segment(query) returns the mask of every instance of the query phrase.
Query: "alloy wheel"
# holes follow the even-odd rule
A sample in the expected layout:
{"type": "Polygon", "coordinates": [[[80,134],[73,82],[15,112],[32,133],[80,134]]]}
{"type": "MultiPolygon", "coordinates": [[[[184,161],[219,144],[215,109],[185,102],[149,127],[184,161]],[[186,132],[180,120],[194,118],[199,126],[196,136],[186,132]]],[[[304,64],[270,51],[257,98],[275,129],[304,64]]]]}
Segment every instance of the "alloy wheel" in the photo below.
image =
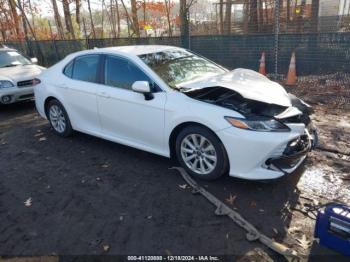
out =
{"type": "Polygon", "coordinates": [[[66,118],[65,118],[63,110],[58,106],[56,105],[52,105],[49,110],[49,115],[52,126],[58,133],[62,133],[65,131],[66,127],[66,118]]]}
{"type": "Polygon", "coordinates": [[[199,134],[189,134],[182,140],[180,149],[182,158],[187,167],[194,172],[198,174],[203,175],[211,173],[215,169],[217,162],[217,154],[215,148],[211,142],[205,137],[199,134]]]}

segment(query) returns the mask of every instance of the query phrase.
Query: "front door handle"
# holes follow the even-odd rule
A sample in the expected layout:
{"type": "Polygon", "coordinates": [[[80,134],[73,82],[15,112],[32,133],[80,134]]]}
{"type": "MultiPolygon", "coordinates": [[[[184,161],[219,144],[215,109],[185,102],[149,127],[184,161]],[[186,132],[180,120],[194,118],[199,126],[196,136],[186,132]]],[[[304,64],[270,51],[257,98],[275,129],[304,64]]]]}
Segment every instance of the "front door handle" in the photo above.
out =
{"type": "Polygon", "coordinates": [[[99,92],[99,94],[98,95],[105,98],[110,98],[110,95],[108,93],[104,92],[99,92]]]}

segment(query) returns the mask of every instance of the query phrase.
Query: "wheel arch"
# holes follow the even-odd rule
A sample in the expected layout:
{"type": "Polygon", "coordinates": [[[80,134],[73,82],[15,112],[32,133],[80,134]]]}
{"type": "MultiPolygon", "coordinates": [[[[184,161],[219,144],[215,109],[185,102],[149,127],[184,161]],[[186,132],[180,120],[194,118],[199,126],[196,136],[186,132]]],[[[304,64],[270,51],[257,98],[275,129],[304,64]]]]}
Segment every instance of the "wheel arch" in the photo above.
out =
{"type": "Polygon", "coordinates": [[[50,102],[50,101],[55,100],[59,101],[62,105],[62,103],[57,98],[53,96],[50,96],[46,98],[44,104],[44,108],[46,117],[48,118],[48,106],[50,102]]]}
{"type": "Polygon", "coordinates": [[[216,133],[209,127],[203,124],[196,122],[190,121],[186,121],[188,122],[183,122],[179,124],[173,128],[170,134],[168,143],[170,154],[170,158],[174,160],[176,159],[176,148],[175,150],[176,139],[180,132],[185,128],[189,126],[197,126],[202,127],[210,131],[213,135],[217,137],[218,139],[222,144],[225,150],[226,155],[227,154],[225,146],[222,141],[216,133]]]}

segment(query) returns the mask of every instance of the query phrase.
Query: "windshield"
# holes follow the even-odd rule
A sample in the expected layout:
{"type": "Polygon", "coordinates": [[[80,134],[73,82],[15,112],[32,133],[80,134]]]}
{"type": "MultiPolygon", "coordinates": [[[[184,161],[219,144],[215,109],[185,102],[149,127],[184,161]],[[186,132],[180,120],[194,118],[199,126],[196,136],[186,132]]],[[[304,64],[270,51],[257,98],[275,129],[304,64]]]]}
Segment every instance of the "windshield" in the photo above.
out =
{"type": "Polygon", "coordinates": [[[194,54],[185,50],[176,49],[142,55],[138,56],[150,67],[172,88],[179,88],[178,86],[182,83],[194,80],[200,78],[202,78],[220,74],[227,72],[225,69],[208,60],[194,54]]]}
{"type": "Polygon", "coordinates": [[[12,50],[8,50],[10,51],[0,51],[0,68],[3,67],[8,67],[20,65],[26,65],[31,64],[30,60],[29,60],[22,55],[16,51],[12,50]]]}

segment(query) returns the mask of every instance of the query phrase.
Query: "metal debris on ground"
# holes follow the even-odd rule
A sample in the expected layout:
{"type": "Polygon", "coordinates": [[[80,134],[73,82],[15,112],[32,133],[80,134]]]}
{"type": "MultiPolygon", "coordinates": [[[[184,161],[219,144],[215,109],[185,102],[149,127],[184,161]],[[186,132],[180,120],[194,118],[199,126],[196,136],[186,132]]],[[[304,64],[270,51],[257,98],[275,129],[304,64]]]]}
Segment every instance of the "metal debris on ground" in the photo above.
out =
{"type": "Polygon", "coordinates": [[[225,215],[231,218],[237,225],[241,227],[247,231],[246,237],[248,241],[259,241],[266,246],[271,249],[283,256],[289,261],[300,261],[301,259],[300,254],[294,250],[285,246],[286,245],[281,244],[259,232],[255,227],[243,218],[240,214],[229,207],[220,200],[199,185],[186,173],[184,169],[177,167],[170,168],[179,171],[183,178],[193,189],[193,193],[199,193],[206,198],[214,205],[218,208],[214,211],[216,215],[225,215]]]}

